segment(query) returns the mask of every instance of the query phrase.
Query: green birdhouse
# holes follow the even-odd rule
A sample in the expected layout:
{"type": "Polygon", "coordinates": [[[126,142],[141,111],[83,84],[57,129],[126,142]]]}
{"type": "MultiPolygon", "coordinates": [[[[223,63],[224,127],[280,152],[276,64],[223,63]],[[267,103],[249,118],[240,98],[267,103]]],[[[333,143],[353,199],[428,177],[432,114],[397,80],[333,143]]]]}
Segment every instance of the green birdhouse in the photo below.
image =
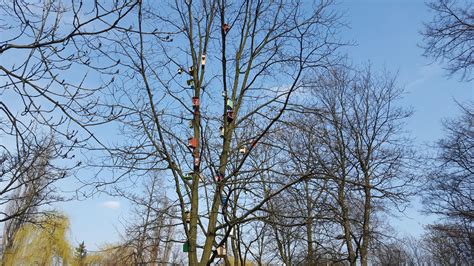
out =
{"type": "Polygon", "coordinates": [[[193,178],[193,176],[194,172],[188,172],[184,177],[185,180],[192,180],[193,178]]]}
{"type": "Polygon", "coordinates": [[[189,246],[189,242],[185,242],[183,245],[183,252],[189,252],[189,248],[190,250],[189,246]]]}

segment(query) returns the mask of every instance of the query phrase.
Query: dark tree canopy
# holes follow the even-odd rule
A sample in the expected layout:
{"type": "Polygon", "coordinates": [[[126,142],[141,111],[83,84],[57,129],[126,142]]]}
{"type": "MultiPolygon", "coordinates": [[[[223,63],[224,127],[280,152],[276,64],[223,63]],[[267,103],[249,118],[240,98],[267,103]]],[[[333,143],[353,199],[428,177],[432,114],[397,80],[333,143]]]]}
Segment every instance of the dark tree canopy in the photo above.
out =
{"type": "Polygon", "coordinates": [[[466,0],[436,0],[427,4],[428,6],[435,14],[431,22],[426,23],[422,32],[423,40],[422,48],[424,49],[424,55],[445,62],[450,75],[457,73],[461,74],[461,80],[471,81],[473,79],[472,72],[474,65],[474,7],[473,2],[466,0]]]}
{"type": "Polygon", "coordinates": [[[444,125],[446,132],[446,136],[438,142],[438,146],[439,150],[434,168],[428,179],[428,186],[426,190],[425,204],[428,212],[441,215],[453,219],[458,218],[472,222],[474,219],[474,196],[472,192],[474,184],[474,109],[472,102],[470,105],[460,106],[462,114],[460,117],[450,120],[445,121],[444,125]]]}

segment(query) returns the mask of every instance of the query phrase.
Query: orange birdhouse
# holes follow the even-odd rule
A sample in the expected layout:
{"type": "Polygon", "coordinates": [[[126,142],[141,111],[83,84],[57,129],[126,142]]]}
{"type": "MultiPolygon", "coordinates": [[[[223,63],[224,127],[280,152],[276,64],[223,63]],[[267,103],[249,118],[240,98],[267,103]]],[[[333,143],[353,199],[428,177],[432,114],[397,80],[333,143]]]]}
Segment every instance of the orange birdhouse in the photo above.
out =
{"type": "Polygon", "coordinates": [[[193,107],[198,107],[199,105],[199,97],[192,97],[192,103],[193,107]]]}
{"type": "Polygon", "coordinates": [[[201,63],[202,67],[204,67],[206,63],[206,54],[203,54],[201,57],[201,63]]]}
{"type": "Polygon", "coordinates": [[[188,141],[188,147],[193,148],[191,149],[195,149],[197,146],[197,139],[195,138],[189,138],[188,141]]]}

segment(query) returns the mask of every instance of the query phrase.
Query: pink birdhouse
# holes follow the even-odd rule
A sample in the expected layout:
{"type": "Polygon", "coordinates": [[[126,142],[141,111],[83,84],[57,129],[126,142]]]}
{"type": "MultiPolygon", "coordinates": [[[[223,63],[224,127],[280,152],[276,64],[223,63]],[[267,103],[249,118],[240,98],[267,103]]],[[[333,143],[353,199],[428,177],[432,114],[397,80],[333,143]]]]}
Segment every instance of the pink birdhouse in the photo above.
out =
{"type": "Polygon", "coordinates": [[[216,176],[215,177],[215,181],[218,182],[222,181],[224,178],[222,175],[218,175],[216,176]]]}

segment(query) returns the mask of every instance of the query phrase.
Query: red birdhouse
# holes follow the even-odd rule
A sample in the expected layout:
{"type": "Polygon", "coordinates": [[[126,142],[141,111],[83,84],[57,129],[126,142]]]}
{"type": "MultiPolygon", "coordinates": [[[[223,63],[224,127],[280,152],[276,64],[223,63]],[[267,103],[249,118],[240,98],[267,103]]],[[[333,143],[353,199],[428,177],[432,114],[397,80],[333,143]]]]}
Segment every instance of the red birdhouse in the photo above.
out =
{"type": "Polygon", "coordinates": [[[234,119],[234,112],[232,111],[228,111],[227,114],[227,120],[230,124],[234,119]]]}
{"type": "Polygon", "coordinates": [[[197,146],[197,139],[195,138],[189,138],[188,141],[188,147],[193,148],[191,149],[195,149],[197,146]]]}
{"type": "Polygon", "coordinates": [[[228,24],[224,24],[222,27],[222,30],[226,33],[230,30],[230,26],[228,24]]]}
{"type": "Polygon", "coordinates": [[[192,103],[193,107],[195,107],[199,106],[199,97],[192,97],[192,103]]]}

